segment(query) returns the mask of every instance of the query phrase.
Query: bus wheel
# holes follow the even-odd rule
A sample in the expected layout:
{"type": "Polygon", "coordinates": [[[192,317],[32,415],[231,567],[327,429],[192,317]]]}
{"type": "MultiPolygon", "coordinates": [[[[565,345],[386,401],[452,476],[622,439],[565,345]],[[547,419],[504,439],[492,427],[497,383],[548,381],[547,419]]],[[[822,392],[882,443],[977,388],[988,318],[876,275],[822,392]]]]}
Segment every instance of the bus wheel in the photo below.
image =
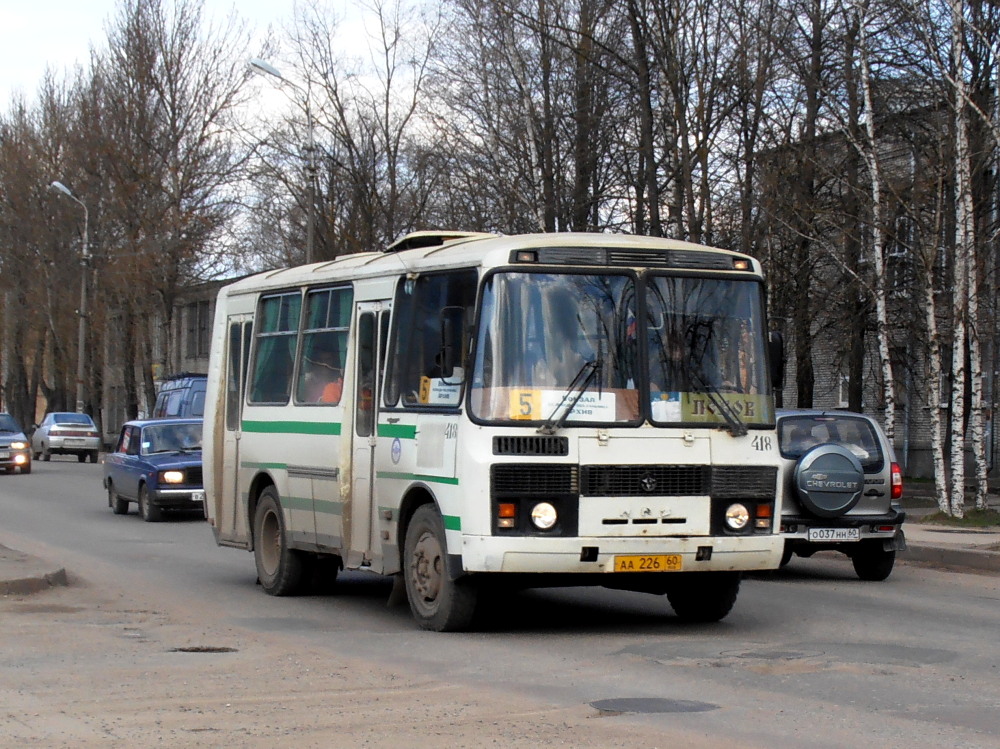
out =
{"type": "Polygon", "coordinates": [[[693,623],[705,623],[719,621],[729,613],[736,601],[740,584],[740,574],[724,572],[691,573],[675,581],[667,593],[668,599],[677,616],[683,621],[693,623]]]}
{"type": "Polygon", "coordinates": [[[283,514],[276,492],[273,487],[267,487],[262,493],[256,510],[254,522],[254,554],[256,569],[261,586],[268,594],[276,596],[293,595],[301,589],[305,576],[305,566],[301,552],[289,548],[283,514]]]}
{"type": "Polygon", "coordinates": [[[452,580],[447,571],[447,547],[442,519],[433,504],[424,504],[416,510],[407,528],[404,546],[404,581],[411,611],[421,628],[436,631],[459,631],[468,628],[474,615],[477,596],[477,586],[469,579],[452,580]]]}

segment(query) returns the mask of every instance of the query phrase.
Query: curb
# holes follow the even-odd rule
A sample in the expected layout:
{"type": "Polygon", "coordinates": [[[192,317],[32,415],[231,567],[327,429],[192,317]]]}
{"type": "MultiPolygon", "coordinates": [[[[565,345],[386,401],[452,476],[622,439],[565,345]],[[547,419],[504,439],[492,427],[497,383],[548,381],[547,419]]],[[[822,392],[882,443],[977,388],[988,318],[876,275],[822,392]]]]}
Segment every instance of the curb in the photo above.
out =
{"type": "Polygon", "coordinates": [[[993,572],[1000,572],[1000,553],[975,549],[962,549],[925,545],[914,545],[908,542],[906,551],[901,551],[899,557],[901,561],[909,561],[930,563],[957,570],[970,569],[993,572]]]}
{"type": "Polygon", "coordinates": [[[25,595],[43,591],[55,586],[69,586],[68,578],[65,568],[52,566],[32,555],[0,545],[0,596],[25,595]]]}
{"type": "Polygon", "coordinates": [[[53,572],[15,579],[0,580],[0,595],[25,595],[35,593],[56,586],[68,586],[68,580],[65,568],[59,568],[53,572]]]}

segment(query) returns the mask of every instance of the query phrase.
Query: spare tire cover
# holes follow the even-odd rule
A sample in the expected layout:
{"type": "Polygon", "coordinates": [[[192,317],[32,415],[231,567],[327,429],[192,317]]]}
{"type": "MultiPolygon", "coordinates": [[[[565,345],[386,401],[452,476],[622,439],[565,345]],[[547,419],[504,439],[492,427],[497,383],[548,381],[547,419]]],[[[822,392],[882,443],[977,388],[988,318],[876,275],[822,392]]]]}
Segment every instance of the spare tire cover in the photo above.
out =
{"type": "Polygon", "coordinates": [[[855,506],[860,499],[864,486],[864,472],[858,458],[846,448],[837,444],[820,444],[802,455],[794,467],[793,483],[797,496],[805,509],[818,517],[827,518],[839,517],[855,506]]]}

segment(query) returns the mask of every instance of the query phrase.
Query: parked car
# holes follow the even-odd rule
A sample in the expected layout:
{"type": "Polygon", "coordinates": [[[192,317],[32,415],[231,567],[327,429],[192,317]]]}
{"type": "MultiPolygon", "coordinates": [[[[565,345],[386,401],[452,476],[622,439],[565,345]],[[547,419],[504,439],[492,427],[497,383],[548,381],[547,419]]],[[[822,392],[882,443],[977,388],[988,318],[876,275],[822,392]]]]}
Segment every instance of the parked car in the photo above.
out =
{"type": "Polygon", "coordinates": [[[779,444],[784,463],[785,500],[782,511],[781,530],[785,538],[783,566],[795,555],[806,557],[823,550],[836,550],[850,557],[857,575],[864,580],[885,580],[891,572],[897,552],[906,548],[902,526],[906,516],[899,503],[903,490],[902,472],[896,461],[892,446],[875,420],[863,414],[843,411],[779,409],[777,413],[779,444]]]}
{"type": "Polygon", "coordinates": [[[150,417],[156,419],[165,418],[200,418],[204,416],[205,394],[207,383],[207,376],[203,374],[184,373],[167,377],[161,382],[155,403],[150,417]]]}
{"type": "Polygon", "coordinates": [[[147,522],[160,521],[167,510],[202,510],[204,501],[201,443],[202,437],[202,419],[162,419],[129,421],[124,424],[114,450],[104,458],[103,485],[107,491],[108,503],[114,514],[127,514],[131,502],[137,502],[140,516],[147,522]]]}
{"type": "Polygon", "coordinates": [[[97,462],[101,444],[101,436],[92,418],[88,414],[64,412],[52,412],[47,414],[41,423],[35,427],[31,439],[31,448],[35,459],[41,458],[48,462],[53,454],[77,455],[79,462],[85,462],[88,457],[93,464],[97,462]]]}
{"type": "Polygon", "coordinates": [[[0,412],[0,466],[6,473],[11,474],[17,469],[23,474],[30,474],[32,461],[29,441],[18,423],[10,414],[0,412]]]}

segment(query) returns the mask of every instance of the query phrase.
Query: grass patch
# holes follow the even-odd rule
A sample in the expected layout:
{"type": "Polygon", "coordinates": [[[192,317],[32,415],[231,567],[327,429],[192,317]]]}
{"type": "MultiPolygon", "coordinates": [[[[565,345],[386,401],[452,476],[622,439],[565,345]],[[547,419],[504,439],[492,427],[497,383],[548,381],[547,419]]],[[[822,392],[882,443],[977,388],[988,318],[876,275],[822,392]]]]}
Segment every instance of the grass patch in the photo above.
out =
{"type": "Polygon", "coordinates": [[[964,518],[957,518],[949,516],[939,511],[920,518],[919,523],[933,524],[951,527],[968,528],[985,528],[1000,525],[1000,511],[993,509],[980,510],[976,509],[966,510],[964,518]]]}

